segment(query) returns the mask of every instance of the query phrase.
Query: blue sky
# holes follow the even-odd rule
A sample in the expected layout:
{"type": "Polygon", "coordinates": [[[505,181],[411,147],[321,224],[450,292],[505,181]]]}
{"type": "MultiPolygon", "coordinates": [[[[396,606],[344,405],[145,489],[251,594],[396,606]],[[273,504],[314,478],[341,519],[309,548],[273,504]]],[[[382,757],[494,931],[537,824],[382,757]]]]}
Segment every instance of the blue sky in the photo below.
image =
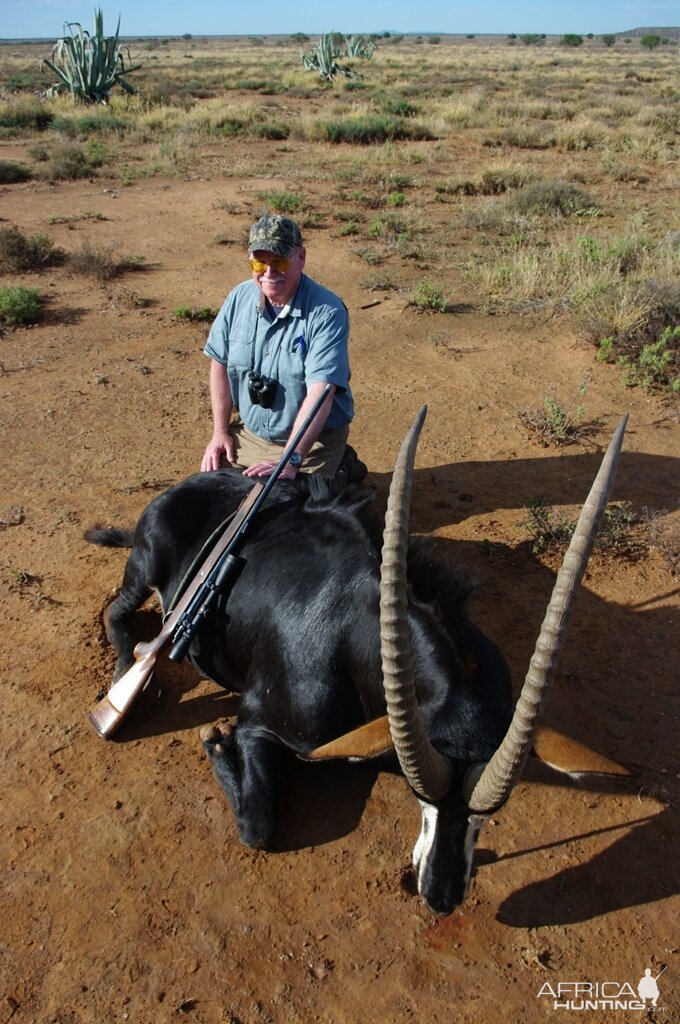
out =
{"type": "Polygon", "coordinates": [[[66,21],[79,21],[87,30],[92,28],[94,6],[103,7],[106,27],[114,31],[118,15],[121,14],[121,35],[180,35],[188,32],[194,35],[288,34],[300,31],[315,34],[333,29],[347,34],[361,32],[483,33],[542,32],[547,34],[616,32],[639,27],[668,27],[680,25],[680,0],[517,0],[483,0],[462,3],[442,2],[420,5],[410,0],[346,0],[336,5],[327,5],[314,0],[297,0],[293,3],[219,0],[117,0],[0,0],[0,38],[58,38],[66,21]]]}

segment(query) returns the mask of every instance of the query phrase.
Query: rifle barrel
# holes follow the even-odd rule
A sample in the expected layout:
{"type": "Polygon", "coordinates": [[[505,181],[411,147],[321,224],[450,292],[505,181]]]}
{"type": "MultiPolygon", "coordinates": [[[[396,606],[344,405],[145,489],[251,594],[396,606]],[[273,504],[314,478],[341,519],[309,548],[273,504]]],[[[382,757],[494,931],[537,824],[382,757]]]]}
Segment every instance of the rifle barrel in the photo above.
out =
{"type": "Polygon", "coordinates": [[[236,558],[244,541],[247,530],[254,517],[260,509],[288,463],[291,456],[314,420],[332,389],[332,385],[327,384],[298,430],[286,446],[280,459],[252,506],[238,531],[197,592],[177,624],[168,656],[173,662],[180,663],[186,655],[196,631],[221,592],[229,592],[235,583],[245,563],[243,559],[236,558]]]}

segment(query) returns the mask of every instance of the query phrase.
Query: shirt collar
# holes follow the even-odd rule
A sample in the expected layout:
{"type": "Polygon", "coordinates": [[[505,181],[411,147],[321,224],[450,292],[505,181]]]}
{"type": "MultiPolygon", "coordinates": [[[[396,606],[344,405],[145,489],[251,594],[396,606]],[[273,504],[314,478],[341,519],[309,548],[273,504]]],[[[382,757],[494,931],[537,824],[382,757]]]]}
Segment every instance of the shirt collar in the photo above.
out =
{"type": "MultiPolygon", "coordinates": [[[[274,320],[280,319],[284,319],[290,316],[298,318],[302,316],[301,293],[305,279],[305,275],[303,273],[296,292],[290,301],[283,307],[278,310],[269,303],[269,307],[274,314],[274,320]]],[[[262,316],[266,314],[268,305],[265,295],[258,289],[259,293],[258,308],[258,315],[262,316]]]]}

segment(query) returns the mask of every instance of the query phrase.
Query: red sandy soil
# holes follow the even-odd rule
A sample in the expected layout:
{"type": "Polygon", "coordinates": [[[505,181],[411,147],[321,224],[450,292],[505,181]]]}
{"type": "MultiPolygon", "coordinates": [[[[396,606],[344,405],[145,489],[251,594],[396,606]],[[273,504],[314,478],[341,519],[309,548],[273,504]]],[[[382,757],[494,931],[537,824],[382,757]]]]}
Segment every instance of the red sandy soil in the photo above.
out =
{"type": "MultiPolygon", "coordinates": [[[[586,779],[577,785],[533,762],[507,804],[482,830],[468,899],[451,917],[435,919],[414,893],[409,857],[419,828],[419,810],[402,779],[352,765],[292,766],[285,790],[282,833],[275,853],[251,852],[238,844],[233,816],[200,748],[198,728],[236,712],[238,700],[183,665],[160,664],[163,698],[152,711],[135,711],[111,743],[97,738],[85,714],[111,679],[113,661],[100,618],[121,578],[126,553],[88,547],[81,534],[94,521],[131,525],[154,494],[196,470],[210,431],[204,325],[180,323],[171,313],[180,304],[218,307],[229,288],[246,275],[240,238],[258,207],[247,195],[263,181],[153,180],[123,188],[100,181],[12,186],[0,190],[0,216],[30,234],[44,231],[71,253],[86,239],[145,257],[146,269],[101,286],[60,266],[20,280],[49,297],[41,323],[0,337],[0,391],[4,457],[0,490],[3,716],[1,1023],[74,1024],[201,1022],[484,1024],[499,1021],[585,1020],[618,1024],[632,1015],[618,1008],[581,1012],[556,1009],[541,987],[569,981],[637,983],[649,965],[660,977],[660,1004],[645,1019],[678,1020],[677,735],[678,587],[660,550],[644,548],[635,560],[596,556],[588,570],[546,714],[547,723],[636,771],[629,780],[586,779]],[[83,210],[106,217],[48,226],[48,220],[83,210]],[[220,230],[230,234],[232,245],[208,245],[220,230]]],[[[658,398],[624,387],[616,368],[594,362],[592,349],[561,318],[483,316],[454,276],[445,285],[461,302],[445,314],[418,314],[398,292],[367,292],[358,284],[366,269],[345,240],[325,225],[309,233],[309,273],[342,295],[351,310],[356,417],[352,440],[383,493],[402,436],[422,402],[430,409],[418,455],[411,524],[468,564],[480,582],[472,615],[502,647],[520,685],[553,583],[555,565],[530,554],[524,501],[540,494],[571,514],[583,499],[620,414],[631,414],[613,499],[673,513],[679,477],[677,420],[658,398]],[[518,409],[539,407],[551,387],[570,398],[584,373],[591,379],[585,403],[592,432],[573,446],[542,448],[519,421],[518,409]]],[[[152,609],[143,615],[147,636],[159,626],[152,609]]]]}

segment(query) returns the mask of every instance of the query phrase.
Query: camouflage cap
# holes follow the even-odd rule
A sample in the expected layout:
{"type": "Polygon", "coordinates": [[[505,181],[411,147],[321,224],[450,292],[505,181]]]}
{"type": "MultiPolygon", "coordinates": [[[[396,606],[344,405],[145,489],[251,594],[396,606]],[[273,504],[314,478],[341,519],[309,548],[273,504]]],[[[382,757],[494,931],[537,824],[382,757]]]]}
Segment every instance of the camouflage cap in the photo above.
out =
{"type": "Polygon", "coordinates": [[[273,253],[284,258],[297,246],[302,246],[302,238],[299,228],[291,219],[280,215],[264,214],[252,227],[249,234],[248,251],[252,252],[260,250],[273,253]]]}

